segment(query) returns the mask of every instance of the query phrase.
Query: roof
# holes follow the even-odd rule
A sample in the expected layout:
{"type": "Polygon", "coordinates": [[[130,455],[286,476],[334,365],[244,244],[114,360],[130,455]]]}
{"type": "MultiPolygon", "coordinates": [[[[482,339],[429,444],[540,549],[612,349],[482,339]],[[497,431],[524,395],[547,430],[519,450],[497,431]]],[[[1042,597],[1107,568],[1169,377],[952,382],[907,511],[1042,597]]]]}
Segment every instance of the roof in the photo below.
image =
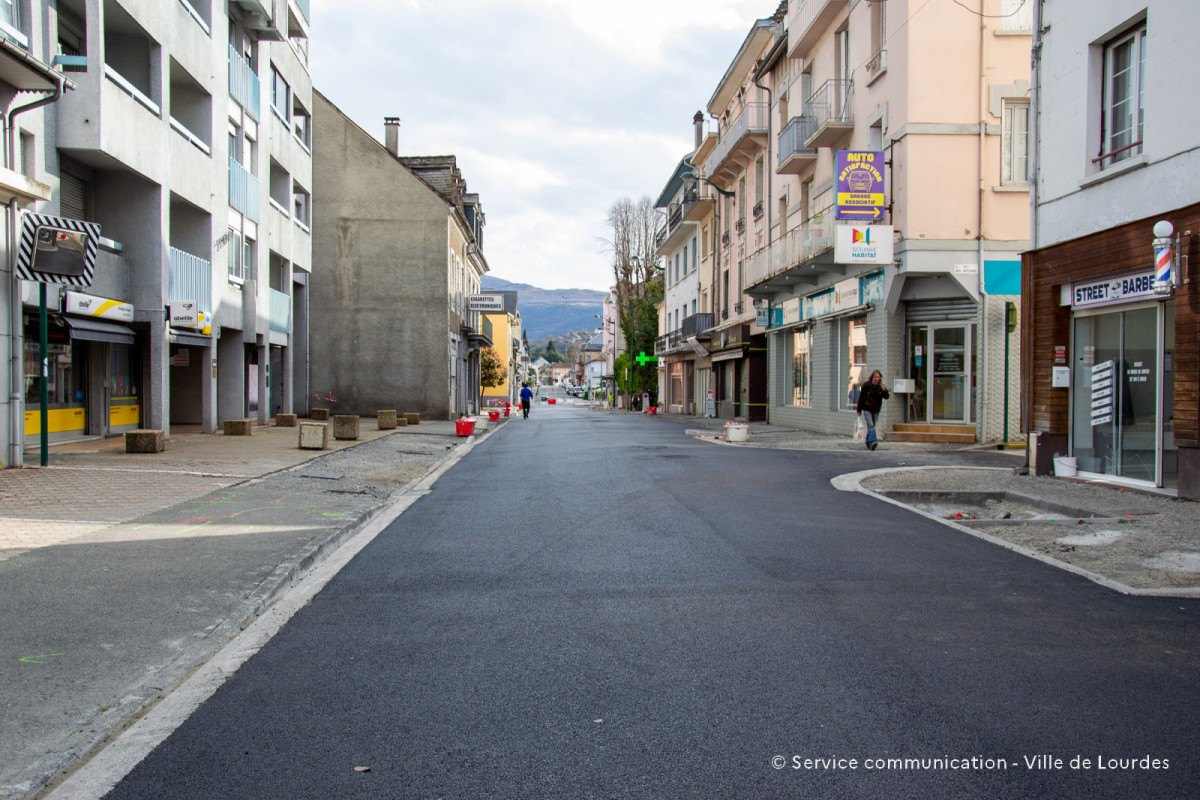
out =
{"type": "Polygon", "coordinates": [[[742,83],[742,79],[753,67],[760,53],[770,39],[777,23],[774,17],[756,20],[738,52],[724,74],[708,104],[707,108],[710,113],[718,115],[723,112],[742,83]]]}
{"type": "Polygon", "coordinates": [[[671,198],[675,196],[681,188],[683,180],[680,176],[686,172],[690,172],[694,169],[689,160],[695,152],[691,152],[683,156],[655,203],[655,208],[662,208],[667,206],[671,198]]]}

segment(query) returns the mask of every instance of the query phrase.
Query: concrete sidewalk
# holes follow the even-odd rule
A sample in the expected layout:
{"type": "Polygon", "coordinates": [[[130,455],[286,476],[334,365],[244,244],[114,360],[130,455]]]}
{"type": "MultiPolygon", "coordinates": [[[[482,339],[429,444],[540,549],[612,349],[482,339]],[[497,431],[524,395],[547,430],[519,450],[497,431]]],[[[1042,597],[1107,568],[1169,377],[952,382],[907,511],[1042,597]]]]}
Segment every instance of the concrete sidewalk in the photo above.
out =
{"type": "Polygon", "coordinates": [[[457,438],[453,421],[427,422],[383,432],[363,418],[359,441],[333,443],[330,451],[298,450],[298,428],[256,428],[250,438],[188,433],[173,435],[164,454],[125,454],[122,438],[55,446],[47,468],[0,471],[0,706],[0,798],[28,798],[71,768],[175,686],[260,613],[303,572],[424,477],[462,456],[480,437],[457,438]]]}

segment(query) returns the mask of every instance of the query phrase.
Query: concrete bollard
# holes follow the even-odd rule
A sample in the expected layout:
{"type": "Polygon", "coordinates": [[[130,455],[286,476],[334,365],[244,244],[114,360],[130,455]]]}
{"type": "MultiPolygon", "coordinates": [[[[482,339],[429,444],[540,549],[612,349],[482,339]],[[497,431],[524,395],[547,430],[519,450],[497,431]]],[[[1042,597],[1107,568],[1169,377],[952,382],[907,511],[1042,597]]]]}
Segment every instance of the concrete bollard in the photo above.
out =
{"type": "Polygon", "coordinates": [[[330,419],[331,413],[330,409],[324,408],[314,408],[310,410],[310,418],[313,420],[325,421],[330,419]]]}
{"type": "Polygon", "coordinates": [[[228,436],[248,436],[252,435],[252,425],[253,421],[250,419],[226,419],[223,424],[224,434],[228,436]]]}
{"type": "Polygon", "coordinates": [[[390,430],[397,428],[397,412],[394,410],[379,410],[377,413],[377,425],[379,430],[390,430]]]}
{"type": "Polygon", "coordinates": [[[336,440],[357,440],[359,437],[359,426],[360,418],[356,415],[335,415],[333,418],[333,435],[336,440]]]}
{"type": "Polygon", "coordinates": [[[277,413],[275,416],[275,423],[276,427],[296,427],[297,421],[297,415],[293,413],[277,413]]]}
{"type": "Polygon", "coordinates": [[[406,412],[404,416],[408,425],[415,425],[419,424],[419,413],[414,413],[406,412]]]}
{"type": "Polygon", "coordinates": [[[299,424],[299,449],[325,450],[329,448],[329,433],[330,425],[325,423],[304,422],[299,424]]]}
{"type": "Polygon", "coordinates": [[[165,451],[165,439],[163,430],[147,429],[136,429],[125,433],[125,452],[130,453],[158,453],[165,451]]]}

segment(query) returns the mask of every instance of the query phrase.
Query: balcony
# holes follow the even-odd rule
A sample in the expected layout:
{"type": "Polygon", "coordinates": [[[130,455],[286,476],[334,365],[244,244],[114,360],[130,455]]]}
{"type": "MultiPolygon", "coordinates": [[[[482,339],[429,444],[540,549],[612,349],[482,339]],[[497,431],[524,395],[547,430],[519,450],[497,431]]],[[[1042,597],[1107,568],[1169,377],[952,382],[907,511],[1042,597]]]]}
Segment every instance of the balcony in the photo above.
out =
{"type": "Polygon", "coordinates": [[[681,227],[684,220],[683,203],[672,203],[668,207],[666,224],[655,232],[656,254],[662,255],[664,250],[674,248],[684,239],[691,229],[681,227]]]}
{"type": "Polygon", "coordinates": [[[744,284],[748,295],[756,297],[772,297],[775,293],[796,285],[816,286],[822,273],[844,274],[846,267],[832,263],[832,252],[835,236],[835,223],[832,205],[755,253],[745,262],[744,284]]]}
{"type": "Polygon", "coordinates": [[[735,226],[736,231],[739,235],[744,233],[746,228],[746,222],[744,217],[736,219],[735,226]]]}
{"type": "Polygon", "coordinates": [[[251,174],[239,163],[231,158],[229,162],[229,205],[254,222],[258,222],[260,218],[260,184],[257,178],[251,174]]]}
{"type": "Polygon", "coordinates": [[[196,302],[199,310],[209,313],[213,312],[212,299],[212,274],[211,265],[209,261],[171,246],[169,250],[168,277],[168,302],[178,302],[185,301],[196,302]]]}
{"type": "Polygon", "coordinates": [[[712,154],[705,163],[705,174],[714,179],[722,178],[728,180],[734,177],[739,168],[753,160],[753,155],[766,146],[769,133],[769,117],[766,103],[750,103],[745,106],[737,117],[725,128],[712,154]]]}
{"type": "Polygon", "coordinates": [[[240,55],[236,49],[229,46],[229,88],[230,96],[256,121],[260,119],[261,99],[260,81],[250,64],[240,55]]]}
{"type": "Polygon", "coordinates": [[[291,299],[288,294],[274,289],[269,289],[269,329],[277,332],[290,333],[291,327],[291,299]]]}
{"type": "Polygon", "coordinates": [[[805,141],[815,131],[811,120],[803,115],[792,118],[778,136],[778,152],[777,173],[782,174],[799,174],[817,162],[818,148],[805,146],[805,141]]]}
{"type": "Polygon", "coordinates": [[[707,331],[713,326],[713,315],[707,312],[692,315],[684,319],[681,326],[681,334],[684,340],[690,337],[702,338],[704,339],[711,338],[707,331]]]}
{"type": "Polygon", "coordinates": [[[296,4],[304,18],[306,22],[311,20],[310,8],[310,4],[309,0],[296,0],[296,4]]]}
{"type": "Polygon", "coordinates": [[[789,32],[788,57],[807,57],[829,27],[848,6],[848,0],[793,0],[789,7],[788,28],[789,32]]]}
{"type": "Polygon", "coordinates": [[[854,127],[852,108],[853,81],[845,79],[832,79],[827,81],[806,100],[804,117],[811,117],[813,128],[804,144],[809,147],[831,147],[850,134],[854,127]]]}
{"type": "Polygon", "coordinates": [[[705,193],[696,188],[690,188],[684,191],[683,204],[683,217],[685,221],[697,222],[702,220],[714,211],[716,198],[715,193],[710,189],[705,193]]]}
{"type": "Polygon", "coordinates": [[[286,0],[231,0],[243,13],[245,27],[254,33],[260,41],[286,41],[286,28],[287,20],[285,15],[279,13],[278,4],[283,1],[286,14],[286,0]]]}

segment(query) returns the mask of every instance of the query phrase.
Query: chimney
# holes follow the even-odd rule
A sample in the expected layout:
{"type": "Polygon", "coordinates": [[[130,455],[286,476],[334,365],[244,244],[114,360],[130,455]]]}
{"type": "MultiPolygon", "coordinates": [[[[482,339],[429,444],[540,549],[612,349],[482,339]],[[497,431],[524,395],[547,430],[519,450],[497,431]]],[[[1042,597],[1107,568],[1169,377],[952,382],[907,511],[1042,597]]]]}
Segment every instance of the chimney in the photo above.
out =
{"type": "Polygon", "coordinates": [[[399,156],[398,148],[400,117],[385,117],[384,123],[385,131],[385,145],[387,150],[394,155],[399,156]]]}
{"type": "Polygon", "coordinates": [[[697,111],[693,119],[694,125],[694,137],[695,139],[694,146],[697,151],[700,147],[704,137],[704,119],[702,111],[697,111]]]}

